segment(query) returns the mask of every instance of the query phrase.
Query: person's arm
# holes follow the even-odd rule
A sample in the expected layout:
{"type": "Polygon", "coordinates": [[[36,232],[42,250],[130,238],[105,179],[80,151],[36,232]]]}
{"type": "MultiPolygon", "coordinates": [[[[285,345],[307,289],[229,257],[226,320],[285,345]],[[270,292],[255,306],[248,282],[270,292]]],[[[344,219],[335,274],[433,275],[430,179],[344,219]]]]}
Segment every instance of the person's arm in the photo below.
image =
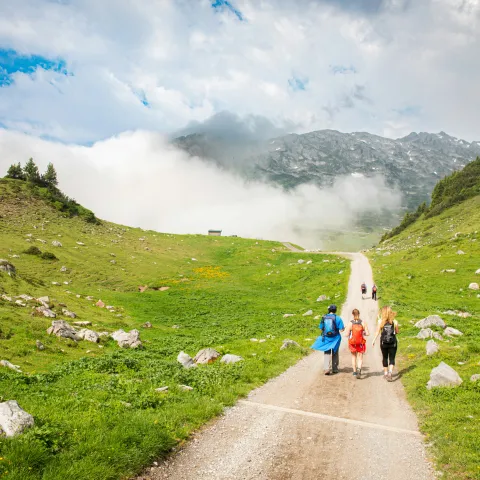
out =
{"type": "Polygon", "coordinates": [[[342,332],[346,329],[345,328],[342,318],[337,316],[337,326],[340,332],[342,332]]]}
{"type": "Polygon", "coordinates": [[[367,324],[364,324],[364,332],[365,336],[369,336],[369,330],[367,324]]]}
{"type": "Polygon", "coordinates": [[[347,338],[351,337],[350,336],[351,330],[351,325],[352,327],[351,321],[346,328],[345,335],[343,335],[347,338]]]}
{"type": "Polygon", "coordinates": [[[399,334],[399,328],[398,321],[394,320],[395,328],[395,333],[398,334],[399,334]]]}

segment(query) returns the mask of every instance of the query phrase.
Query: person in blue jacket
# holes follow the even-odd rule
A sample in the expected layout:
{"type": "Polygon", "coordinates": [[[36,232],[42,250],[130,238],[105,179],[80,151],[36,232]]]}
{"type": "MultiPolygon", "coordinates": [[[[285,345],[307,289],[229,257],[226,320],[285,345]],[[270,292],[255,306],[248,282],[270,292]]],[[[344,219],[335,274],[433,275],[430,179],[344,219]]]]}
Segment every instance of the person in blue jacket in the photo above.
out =
{"type": "Polygon", "coordinates": [[[341,332],[343,332],[345,328],[342,318],[336,315],[337,307],[336,305],[330,305],[328,308],[328,314],[324,315],[318,327],[322,330],[322,334],[315,341],[311,348],[317,350],[324,352],[324,374],[327,375],[338,373],[339,353],[339,349],[341,341],[341,332]]]}

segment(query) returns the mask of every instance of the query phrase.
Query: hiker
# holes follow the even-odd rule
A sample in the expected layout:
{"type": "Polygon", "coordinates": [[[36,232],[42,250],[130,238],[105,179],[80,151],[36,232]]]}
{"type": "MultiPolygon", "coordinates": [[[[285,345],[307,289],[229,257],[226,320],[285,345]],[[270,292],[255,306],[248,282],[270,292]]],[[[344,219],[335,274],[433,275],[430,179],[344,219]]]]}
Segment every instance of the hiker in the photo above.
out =
{"type": "Polygon", "coordinates": [[[377,287],[375,283],[372,288],[372,300],[377,300],[377,287]]]}
{"type": "Polygon", "coordinates": [[[341,333],[345,329],[343,321],[336,313],[337,309],[337,305],[330,305],[328,308],[328,313],[322,317],[319,327],[322,331],[322,335],[319,336],[314,343],[311,348],[317,350],[324,352],[324,374],[327,375],[338,373],[339,353],[339,349],[341,341],[341,333]]]}
{"type": "Polygon", "coordinates": [[[365,297],[363,296],[367,294],[367,288],[366,283],[362,283],[361,287],[362,299],[365,297]]]}
{"type": "Polygon", "coordinates": [[[363,356],[366,351],[366,341],[365,337],[369,335],[368,327],[360,318],[360,313],[358,309],[354,309],[352,312],[353,318],[347,327],[345,335],[348,340],[349,348],[352,355],[352,360],[353,376],[359,379],[361,375],[361,371],[363,360],[363,356]]]}
{"type": "Polygon", "coordinates": [[[395,365],[395,358],[397,350],[397,336],[399,332],[398,322],[395,320],[396,312],[392,311],[391,306],[385,306],[381,308],[376,333],[372,343],[372,347],[374,346],[377,338],[380,334],[380,346],[383,358],[382,360],[384,372],[384,378],[388,381],[392,381],[393,370],[395,365]]]}

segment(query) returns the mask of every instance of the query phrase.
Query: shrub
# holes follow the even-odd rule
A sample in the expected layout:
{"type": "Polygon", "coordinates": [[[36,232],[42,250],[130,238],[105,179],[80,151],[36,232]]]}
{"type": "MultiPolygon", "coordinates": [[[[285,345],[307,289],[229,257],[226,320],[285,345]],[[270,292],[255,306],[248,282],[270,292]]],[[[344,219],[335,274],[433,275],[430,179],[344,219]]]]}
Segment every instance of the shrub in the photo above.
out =
{"type": "Polygon", "coordinates": [[[41,250],[37,247],[36,246],[32,246],[23,252],[26,254],[32,255],[36,255],[38,256],[42,255],[42,254],[41,250]]]}
{"type": "Polygon", "coordinates": [[[53,253],[49,252],[43,252],[40,257],[45,260],[58,260],[58,259],[53,253]]]}

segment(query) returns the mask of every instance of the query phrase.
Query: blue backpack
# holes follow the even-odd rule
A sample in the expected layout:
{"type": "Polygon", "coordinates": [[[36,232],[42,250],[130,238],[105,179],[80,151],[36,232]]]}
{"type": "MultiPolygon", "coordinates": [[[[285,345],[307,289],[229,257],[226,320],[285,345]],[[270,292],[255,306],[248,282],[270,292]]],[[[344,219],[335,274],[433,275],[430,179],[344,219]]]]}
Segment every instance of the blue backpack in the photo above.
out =
{"type": "Polygon", "coordinates": [[[336,320],[336,315],[332,313],[329,313],[324,316],[322,320],[323,320],[324,325],[323,332],[323,336],[332,337],[338,335],[339,332],[337,327],[336,320]]]}

